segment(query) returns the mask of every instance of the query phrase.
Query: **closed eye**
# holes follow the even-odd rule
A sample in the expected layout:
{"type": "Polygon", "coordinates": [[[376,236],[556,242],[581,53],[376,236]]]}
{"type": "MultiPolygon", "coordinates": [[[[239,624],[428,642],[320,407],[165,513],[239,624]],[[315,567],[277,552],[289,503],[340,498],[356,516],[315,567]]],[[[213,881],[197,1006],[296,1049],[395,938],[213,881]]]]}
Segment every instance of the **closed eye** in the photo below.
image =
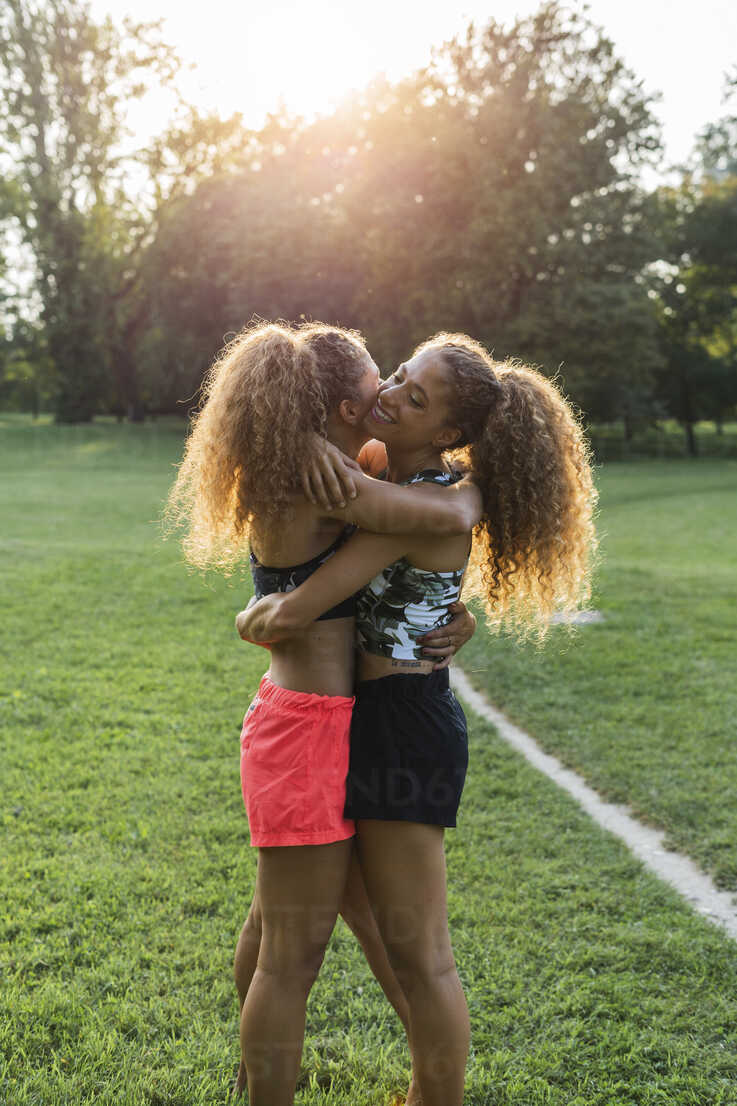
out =
{"type": "MultiPolygon", "coordinates": [[[[396,385],[404,384],[405,378],[401,367],[383,382],[386,384],[392,382],[396,385]]],[[[409,399],[410,403],[417,408],[423,408],[423,403],[414,396],[416,395],[410,394],[409,399]]]]}

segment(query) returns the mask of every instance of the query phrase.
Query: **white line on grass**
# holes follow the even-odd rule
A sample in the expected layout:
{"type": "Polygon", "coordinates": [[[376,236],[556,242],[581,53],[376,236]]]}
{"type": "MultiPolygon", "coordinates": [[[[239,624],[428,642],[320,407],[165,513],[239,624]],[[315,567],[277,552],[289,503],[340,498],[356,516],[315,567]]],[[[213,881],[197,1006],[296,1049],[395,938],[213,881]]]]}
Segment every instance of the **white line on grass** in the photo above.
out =
{"type": "Polygon", "coordinates": [[[732,894],[718,890],[711,880],[687,857],[664,848],[664,833],[645,826],[634,818],[626,806],[606,802],[573,771],[564,767],[556,758],[543,752],[531,737],[513,724],[472,687],[464,673],[457,666],[451,669],[451,680],[455,690],[477,714],[493,724],[501,737],[525,756],[528,761],[571,795],[598,824],[624,841],[633,853],[660,878],[672,886],[701,914],[714,923],[724,928],[731,937],[737,938],[737,910],[732,894]]]}

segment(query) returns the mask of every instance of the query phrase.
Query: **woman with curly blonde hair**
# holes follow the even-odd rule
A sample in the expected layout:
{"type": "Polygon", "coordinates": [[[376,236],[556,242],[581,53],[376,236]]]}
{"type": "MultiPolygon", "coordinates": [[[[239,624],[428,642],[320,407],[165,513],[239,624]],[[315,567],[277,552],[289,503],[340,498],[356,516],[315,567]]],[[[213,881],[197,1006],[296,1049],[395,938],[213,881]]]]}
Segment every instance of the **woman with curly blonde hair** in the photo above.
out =
{"type": "MultiPolygon", "coordinates": [[[[263,324],[245,329],[220,355],[205,381],[203,406],[197,414],[167,509],[169,521],[185,524],[184,548],[190,564],[232,572],[249,549],[256,596],[288,591],[305,580],[342,547],[357,525],[374,530],[445,536],[466,531],[479,517],[479,495],[473,486],[449,489],[402,488],[371,479],[350,465],[344,505],[328,511],[300,493],[302,473],[325,437],[353,459],[368,437],[363,423],[376,402],[379,374],[359,334],[322,324],[263,324]]],[[[281,1106],[292,1102],[302,1047],[306,1001],[339,910],[357,935],[378,980],[407,1028],[408,1006],[386,957],[352,850],[354,822],[344,816],[354,672],[354,599],[346,595],[301,634],[272,649],[270,667],[245,718],[241,742],[241,774],[253,845],[259,848],[256,895],[237,945],[234,968],[241,1005],[242,1061],[236,1089],[243,1090],[247,1074],[251,1106],[281,1106]]],[[[474,619],[461,614],[449,624],[458,644],[470,637],[474,619]]]]}
{"type": "Polygon", "coordinates": [[[307,582],[287,596],[269,596],[238,617],[240,635],[257,642],[277,642],[306,625],[330,603],[364,586],[356,612],[360,647],[345,815],[356,820],[359,857],[368,893],[392,966],[408,1000],[414,1072],[423,1106],[457,1106],[461,1103],[469,1038],[468,1014],[448,935],[443,830],[455,824],[467,763],[465,719],[448,686],[447,671],[434,671],[416,642],[428,614],[457,596],[466,571],[471,592],[483,599],[490,622],[543,637],[553,611],[573,609],[588,597],[591,560],[595,545],[593,515],[596,498],[586,444],[576,417],[556,386],[535,370],[515,362],[495,363],[481,345],[464,335],[442,333],[427,341],[382,385],[366,426],[387,447],[389,480],[399,483],[454,483],[453,461],[462,458],[483,497],[483,516],[473,531],[428,543],[412,536],[357,535],[307,582]]]}

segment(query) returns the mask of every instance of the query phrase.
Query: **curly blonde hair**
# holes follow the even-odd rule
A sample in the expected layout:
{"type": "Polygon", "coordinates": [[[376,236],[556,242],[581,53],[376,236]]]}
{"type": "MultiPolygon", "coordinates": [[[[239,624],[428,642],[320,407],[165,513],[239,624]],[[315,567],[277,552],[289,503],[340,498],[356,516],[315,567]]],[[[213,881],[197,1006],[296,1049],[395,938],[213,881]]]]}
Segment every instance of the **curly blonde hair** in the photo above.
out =
{"type": "Polygon", "coordinates": [[[164,512],[165,528],[184,526],[183,547],[187,561],[199,568],[218,568],[228,574],[242,557],[253,525],[270,524],[278,517],[288,522],[293,510],[293,498],[300,488],[300,468],[314,448],[314,434],[325,436],[327,417],[343,398],[358,400],[360,381],[370,362],[362,336],[356,332],[312,322],[296,327],[280,323],[258,323],[245,328],[221,351],[204,380],[201,405],[193,420],[184,455],[164,512]]]}
{"type": "Polygon", "coordinates": [[[431,349],[440,351],[452,375],[451,418],[462,434],[453,452],[467,464],[482,494],[484,515],[476,528],[467,578],[468,594],[482,597],[490,624],[507,627],[521,637],[532,634],[542,641],[554,612],[574,610],[590,598],[592,565],[597,545],[594,523],[597,496],[591,468],[591,455],[577,415],[554,383],[536,370],[512,359],[496,363],[479,343],[465,335],[440,333],[421,345],[415,354],[431,349]]]}

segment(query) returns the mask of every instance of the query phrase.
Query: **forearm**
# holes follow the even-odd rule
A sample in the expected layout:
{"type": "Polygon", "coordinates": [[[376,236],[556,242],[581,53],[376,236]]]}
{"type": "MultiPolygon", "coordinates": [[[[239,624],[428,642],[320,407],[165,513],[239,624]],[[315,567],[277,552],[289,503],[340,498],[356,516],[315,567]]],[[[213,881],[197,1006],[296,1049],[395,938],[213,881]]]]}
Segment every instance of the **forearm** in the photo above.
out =
{"type": "Polygon", "coordinates": [[[386,566],[401,557],[411,547],[411,540],[404,535],[383,535],[362,531],[347,542],[335,555],[328,560],[302,585],[290,593],[284,605],[283,615],[292,630],[304,627],[326,610],[354,595],[367,584],[386,566]]]}
{"type": "Polygon", "coordinates": [[[479,520],[481,512],[481,497],[478,488],[468,479],[449,487],[441,487],[428,484],[403,486],[375,480],[366,476],[360,476],[357,481],[357,496],[344,510],[336,512],[347,521],[378,534],[425,535],[429,537],[448,537],[471,532],[479,520]]]}
{"type": "Polygon", "coordinates": [[[326,611],[353,595],[364,586],[384,567],[402,556],[409,546],[409,539],[402,535],[381,535],[362,532],[349,540],[337,553],[332,556],[304,583],[290,592],[270,594],[252,603],[236,617],[236,625],[241,638],[260,644],[275,642],[301,631],[326,611]]]}

